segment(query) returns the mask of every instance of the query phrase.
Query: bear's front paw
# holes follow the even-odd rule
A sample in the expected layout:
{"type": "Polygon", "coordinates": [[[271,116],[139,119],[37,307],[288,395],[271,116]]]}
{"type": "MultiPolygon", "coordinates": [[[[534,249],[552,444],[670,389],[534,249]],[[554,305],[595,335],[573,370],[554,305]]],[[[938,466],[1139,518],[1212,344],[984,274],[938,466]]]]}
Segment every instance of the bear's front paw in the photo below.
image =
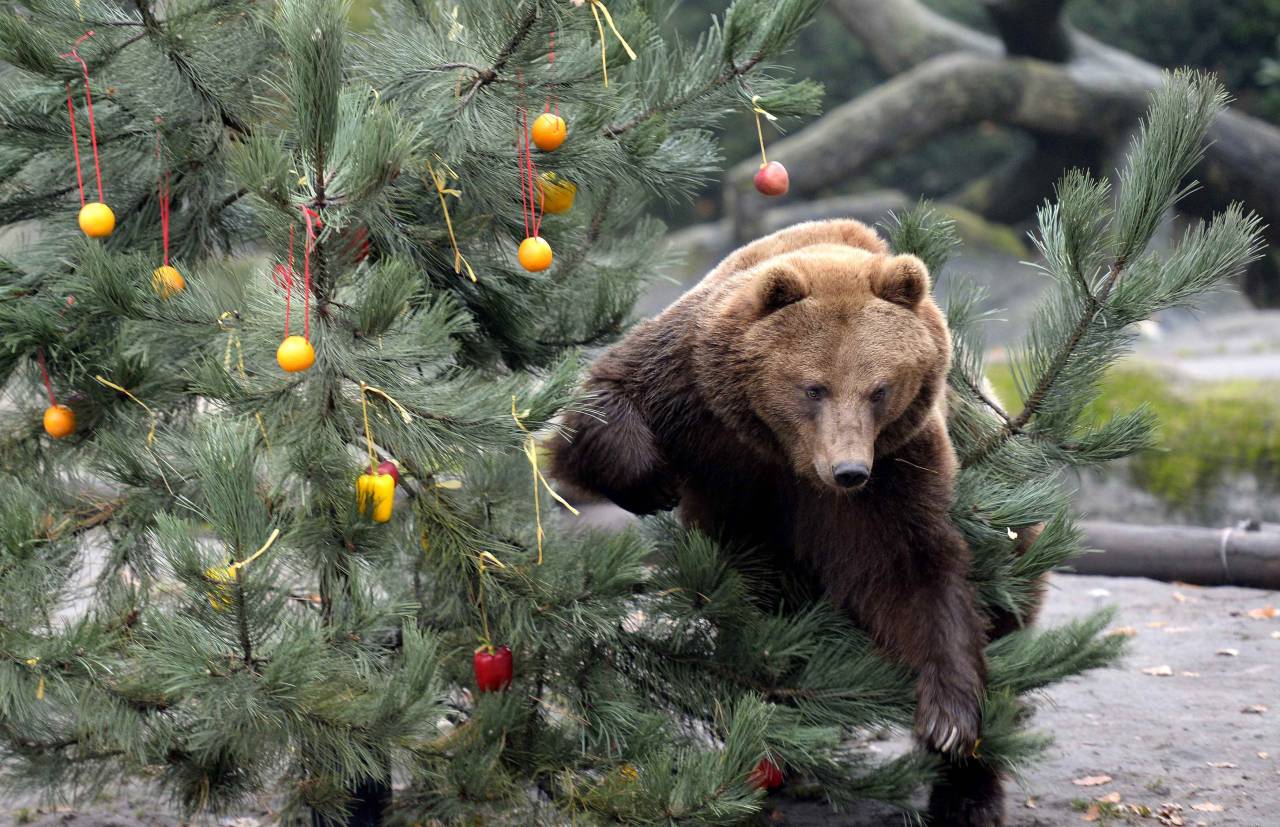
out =
{"type": "Polygon", "coordinates": [[[940,752],[971,755],[975,747],[981,730],[981,712],[977,691],[965,688],[960,684],[946,683],[936,680],[923,680],[918,688],[918,700],[914,728],[917,738],[925,745],[940,752]]]}

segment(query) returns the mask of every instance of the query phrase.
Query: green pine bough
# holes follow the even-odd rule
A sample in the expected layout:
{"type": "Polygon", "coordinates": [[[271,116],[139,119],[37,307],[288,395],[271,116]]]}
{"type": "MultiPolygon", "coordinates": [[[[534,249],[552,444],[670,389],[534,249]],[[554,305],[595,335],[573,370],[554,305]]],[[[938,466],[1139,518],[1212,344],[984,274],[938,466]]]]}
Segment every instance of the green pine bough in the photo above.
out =
{"type": "MultiPolygon", "coordinates": [[[[634,301],[667,262],[653,254],[664,228],[642,215],[652,198],[688,198],[720,161],[708,125],[748,114],[751,95],[780,117],[813,111],[821,90],[775,77],[768,65],[817,10],[813,0],[738,0],[697,44],[674,43],[661,29],[668,3],[613,1],[609,10],[640,60],[606,39],[611,85],[603,88],[598,35],[589,9],[545,0],[495,0],[480,5],[390,1],[360,37],[345,32],[345,6],[335,0],[127,3],[55,1],[3,12],[0,21],[0,387],[0,772],[9,786],[66,798],[133,782],[154,785],[186,812],[225,812],[268,790],[284,811],[342,817],[357,790],[396,779],[395,807],[414,820],[736,825],[763,806],[751,774],[765,757],[786,768],[792,790],[844,805],[871,798],[907,807],[936,768],[918,754],[876,764],[849,737],[911,721],[910,678],[823,603],[772,611],[769,577],[735,554],[663,520],[617,534],[563,530],[544,494],[541,566],[529,437],[574,405],[579,350],[610,341],[626,327],[634,301]],[[544,273],[522,271],[513,254],[523,234],[515,116],[554,101],[570,124],[567,144],[536,162],[578,185],[575,207],[542,223],[557,259],[544,273]],[[90,72],[106,199],[118,221],[109,237],[85,240],[76,226],[77,193],[67,95],[87,153],[81,67],[59,56],[91,28],[78,50],[90,72]],[[284,294],[271,275],[289,264],[292,234],[297,276],[306,257],[312,294],[292,285],[292,325],[305,316],[316,364],[286,375],[273,358],[284,333],[284,294]],[[355,486],[372,453],[400,464],[399,493],[386,523],[359,507],[355,486]],[[486,642],[514,650],[514,681],[507,690],[476,692],[471,658],[486,642]],[[74,432],[55,441],[41,430],[45,367],[51,392],[77,415],[74,432]],[[152,288],[151,274],[164,258],[163,213],[182,290],[152,288]]],[[[1040,243],[1053,290],[1017,363],[1026,409],[1006,412],[983,390],[978,297],[954,301],[953,439],[966,463],[954,512],[977,556],[973,577],[987,606],[1026,608],[1041,575],[1081,550],[1055,470],[1119,457],[1148,442],[1149,416],[1081,424],[1101,371],[1127,346],[1130,323],[1215,286],[1256,253],[1257,221],[1231,210],[1160,256],[1145,249],[1157,219],[1173,202],[1222,95],[1207,79],[1175,74],[1159,95],[1113,198],[1102,183],[1071,175],[1041,215],[1040,243]],[[1045,525],[1031,551],[1014,558],[1008,526],[1045,525]]],[[[993,645],[981,759],[1015,770],[1044,743],[1026,729],[1025,693],[1113,659],[1119,648],[1099,615],[1059,629],[1019,631],[993,645]]],[[[954,243],[949,225],[924,206],[898,218],[892,242],[939,269],[954,243]]]]}

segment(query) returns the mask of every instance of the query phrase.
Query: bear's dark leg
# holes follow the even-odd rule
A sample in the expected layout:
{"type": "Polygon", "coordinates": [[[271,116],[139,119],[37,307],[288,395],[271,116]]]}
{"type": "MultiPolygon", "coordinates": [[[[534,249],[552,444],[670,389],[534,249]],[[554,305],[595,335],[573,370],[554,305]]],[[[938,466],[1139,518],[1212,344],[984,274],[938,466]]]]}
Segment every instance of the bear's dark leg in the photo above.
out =
{"type": "Polygon", "coordinates": [[[557,437],[552,440],[552,476],[589,491],[597,492],[633,514],[648,514],[674,507],[679,497],[678,486],[643,416],[623,389],[613,382],[596,380],[587,387],[596,394],[591,404],[600,411],[598,416],[572,412],[563,423],[573,432],[568,439],[557,437]]]}
{"type": "Polygon", "coordinates": [[[944,755],[945,765],[941,777],[931,791],[928,810],[928,824],[932,827],[999,827],[1004,824],[1004,799],[1003,782],[996,771],[974,759],[963,760],[944,755]]]}

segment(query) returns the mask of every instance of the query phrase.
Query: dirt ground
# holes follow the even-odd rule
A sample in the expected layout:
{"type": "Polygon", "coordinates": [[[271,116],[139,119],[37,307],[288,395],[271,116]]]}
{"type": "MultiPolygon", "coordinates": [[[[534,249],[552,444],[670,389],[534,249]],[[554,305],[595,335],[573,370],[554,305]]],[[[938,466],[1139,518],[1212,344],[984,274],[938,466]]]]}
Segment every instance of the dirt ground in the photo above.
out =
{"type": "MultiPolygon", "coordinates": [[[[1093,672],[1058,685],[1044,695],[1036,724],[1057,738],[1042,763],[1030,768],[1009,793],[1009,827],[1053,827],[1076,824],[1145,825],[1175,824],[1244,827],[1280,826],[1280,618],[1267,609],[1280,606],[1280,593],[1228,587],[1198,588],[1139,579],[1056,575],[1046,608],[1045,623],[1058,623],[1108,604],[1120,606],[1116,627],[1132,634],[1130,654],[1117,668],[1093,672]],[[1087,810],[1093,800],[1118,798],[1118,803],[1100,803],[1096,814],[1087,810]],[[1149,808],[1150,816],[1134,814],[1129,805],[1149,808]]],[[[0,823],[97,827],[167,827],[181,823],[160,802],[140,791],[113,800],[97,801],[78,808],[40,809],[28,798],[0,800],[0,823]]],[[[901,818],[874,807],[836,816],[813,804],[781,802],[769,821],[793,827],[874,827],[901,824],[901,818]]],[[[252,827],[272,821],[264,809],[217,821],[225,827],[252,827]]]]}

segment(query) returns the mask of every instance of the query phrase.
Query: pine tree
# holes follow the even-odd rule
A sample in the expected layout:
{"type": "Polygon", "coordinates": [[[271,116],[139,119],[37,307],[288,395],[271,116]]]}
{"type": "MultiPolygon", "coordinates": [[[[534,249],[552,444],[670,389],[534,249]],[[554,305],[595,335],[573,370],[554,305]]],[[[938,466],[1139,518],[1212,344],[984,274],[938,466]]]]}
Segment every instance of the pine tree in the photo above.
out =
{"type": "MultiPolygon", "coordinates": [[[[707,128],[728,115],[749,118],[750,99],[780,117],[813,110],[819,89],[770,75],[768,65],[816,10],[816,0],[738,0],[695,45],[663,37],[667,1],[587,2],[390,3],[366,36],[348,35],[341,1],[41,0],[0,15],[0,226],[0,381],[7,397],[0,428],[0,755],[8,782],[72,795],[141,776],[191,811],[226,811],[257,790],[278,791],[288,809],[339,817],[365,791],[398,779],[397,805],[415,818],[735,825],[760,810],[759,762],[785,767],[803,790],[842,804],[869,797],[904,804],[935,769],[920,755],[874,766],[844,744],[846,734],[911,721],[910,678],[821,602],[773,609],[766,585],[738,555],[662,520],[619,534],[576,531],[552,511],[535,438],[573,405],[581,353],[623,331],[635,299],[666,265],[649,201],[688,198],[720,161],[707,128]],[[565,116],[570,137],[554,152],[521,152],[527,125],[545,109],[565,116]],[[477,647],[511,647],[514,681],[480,692],[472,669],[477,647]],[[118,222],[109,236],[86,239],[75,226],[76,201],[106,201],[118,222]],[[314,366],[286,374],[275,362],[288,323],[314,346],[314,366]],[[551,268],[530,273],[517,262],[516,247],[530,233],[550,242],[551,268]],[[530,165],[576,185],[576,204],[534,229],[558,188],[530,165]],[[74,430],[56,440],[41,429],[41,409],[57,401],[75,413],[74,430]],[[369,467],[390,459],[400,466],[389,520],[384,481],[369,467]],[[74,125],[86,172],[82,188],[71,153],[74,125]]],[[[984,410],[976,296],[949,308],[958,346],[954,438],[967,462],[955,514],[979,556],[974,578],[987,605],[1025,609],[1038,576],[1080,548],[1055,469],[1104,461],[1144,444],[1152,422],[1143,412],[1094,428],[1080,418],[1101,371],[1125,347],[1131,322],[1216,284],[1254,254],[1257,222],[1234,212],[1189,235],[1169,257],[1144,252],[1158,217],[1171,203],[1221,95],[1206,80],[1179,75],[1157,101],[1110,211],[1106,185],[1073,175],[1042,214],[1041,245],[1056,289],[1019,364],[1027,405],[1020,415],[984,410]],[[1006,529],[1045,522],[1029,554],[1014,559],[1006,529]]],[[[1118,646],[1099,617],[1060,630],[1018,632],[991,647],[993,681],[981,759],[1015,767],[1041,740],[1024,731],[1023,693],[1112,658],[1118,646]]],[[[892,242],[940,269],[954,234],[924,208],[899,218],[892,242]]]]}

